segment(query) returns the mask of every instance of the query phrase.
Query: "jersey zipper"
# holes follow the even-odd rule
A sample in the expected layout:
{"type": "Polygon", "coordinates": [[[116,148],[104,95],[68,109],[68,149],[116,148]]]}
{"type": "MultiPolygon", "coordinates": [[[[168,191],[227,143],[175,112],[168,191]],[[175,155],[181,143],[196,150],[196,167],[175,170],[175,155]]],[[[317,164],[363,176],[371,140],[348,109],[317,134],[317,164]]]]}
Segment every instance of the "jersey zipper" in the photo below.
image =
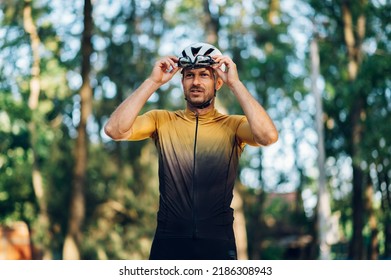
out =
{"type": "Polygon", "coordinates": [[[198,231],[197,226],[197,198],[196,196],[197,192],[196,187],[197,189],[196,172],[196,157],[197,143],[198,131],[199,119],[197,111],[195,114],[196,118],[195,137],[194,141],[193,154],[193,162],[192,179],[192,183],[193,205],[192,210],[193,230],[193,239],[197,238],[198,231]]]}

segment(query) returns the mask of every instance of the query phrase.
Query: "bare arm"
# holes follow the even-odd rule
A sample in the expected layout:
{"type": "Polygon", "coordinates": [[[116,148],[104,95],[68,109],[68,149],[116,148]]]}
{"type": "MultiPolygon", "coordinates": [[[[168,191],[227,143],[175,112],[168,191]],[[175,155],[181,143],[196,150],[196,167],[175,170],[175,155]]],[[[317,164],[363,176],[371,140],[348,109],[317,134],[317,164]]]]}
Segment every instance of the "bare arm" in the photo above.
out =
{"type": "Polygon", "coordinates": [[[236,66],[232,59],[226,56],[215,56],[214,59],[218,64],[213,66],[217,72],[219,76],[228,86],[236,97],[244,112],[249,123],[241,125],[238,130],[238,136],[240,137],[248,143],[252,145],[262,145],[266,146],[276,142],[278,139],[278,133],[273,122],[265,110],[248,91],[239,78],[236,66]],[[228,71],[223,72],[219,67],[224,63],[228,71]],[[252,139],[245,139],[252,134],[252,139]],[[248,132],[250,130],[250,134],[248,132]]]}
{"type": "Polygon", "coordinates": [[[161,86],[170,80],[176,73],[179,69],[176,64],[177,62],[177,58],[173,56],[169,56],[161,59],[156,62],[150,75],[135,91],[122,102],[112,114],[105,126],[105,133],[113,139],[116,140],[121,140],[130,139],[133,132],[133,125],[140,111],[152,94],[161,86]]]}

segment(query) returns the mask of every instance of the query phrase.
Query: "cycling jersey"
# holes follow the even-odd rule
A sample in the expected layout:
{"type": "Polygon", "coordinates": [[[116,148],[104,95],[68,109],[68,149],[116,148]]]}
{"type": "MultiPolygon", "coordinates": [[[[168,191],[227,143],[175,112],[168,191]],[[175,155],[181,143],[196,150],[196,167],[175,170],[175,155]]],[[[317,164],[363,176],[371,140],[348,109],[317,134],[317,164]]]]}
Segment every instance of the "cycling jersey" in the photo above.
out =
{"type": "Polygon", "coordinates": [[[138,140],[149,136],[154,140],[158,151],[159,163],[159,185],[160,195],[157,219],[158,221],[155,238],[202,238],[230,240],[234,239],[233,226],[233,210],[230,206],[233,196],[233,189],[237,173],[239,158],[246,143],[237,137],[237,130],[242,123],[247,121],[246,116],[232,115],[224,115],[215,110],[203,115],[197,115],[188,109],[173,112],[162,110],[153,110],[137,117],[130,140],[138,140]]]}

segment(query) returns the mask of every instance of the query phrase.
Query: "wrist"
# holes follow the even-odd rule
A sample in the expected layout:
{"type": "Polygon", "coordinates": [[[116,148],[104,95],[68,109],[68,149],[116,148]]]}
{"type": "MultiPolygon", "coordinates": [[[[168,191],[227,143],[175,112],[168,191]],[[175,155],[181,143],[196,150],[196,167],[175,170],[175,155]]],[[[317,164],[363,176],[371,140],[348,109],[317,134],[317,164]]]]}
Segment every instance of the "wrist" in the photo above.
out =
{"type": "Polygon", "coordinates": [[[240,87],[243,87],[243,83],[239,80],[234,80],[234,81],[227,83],[228,87],[233,91],[236,91],[234,90],[240,87]]]}
{"type": "Polygon", "coordinates": [[[152,87],[155,87],[157,89],[162,85],[164,84],[161,82],[156,81],[151,77],[150,77],[146,79],[145,82],[146,83],[152,87]]]}

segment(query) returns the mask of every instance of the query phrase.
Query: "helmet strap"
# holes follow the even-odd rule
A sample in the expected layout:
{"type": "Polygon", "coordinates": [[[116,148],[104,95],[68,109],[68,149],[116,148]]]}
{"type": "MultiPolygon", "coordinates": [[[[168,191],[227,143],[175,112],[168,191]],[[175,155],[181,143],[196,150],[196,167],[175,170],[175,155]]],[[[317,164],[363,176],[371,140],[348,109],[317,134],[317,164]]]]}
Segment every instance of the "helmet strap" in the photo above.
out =
{"type": "Polygon", "coordinates": [[[198,109],[203,109],[209,106],[211,103],[213,99],[214,98],[211,98],[203,103],[201,104],[195,104],[190,101],[186,98],[184,99],[192,106],[198,109]]]}

